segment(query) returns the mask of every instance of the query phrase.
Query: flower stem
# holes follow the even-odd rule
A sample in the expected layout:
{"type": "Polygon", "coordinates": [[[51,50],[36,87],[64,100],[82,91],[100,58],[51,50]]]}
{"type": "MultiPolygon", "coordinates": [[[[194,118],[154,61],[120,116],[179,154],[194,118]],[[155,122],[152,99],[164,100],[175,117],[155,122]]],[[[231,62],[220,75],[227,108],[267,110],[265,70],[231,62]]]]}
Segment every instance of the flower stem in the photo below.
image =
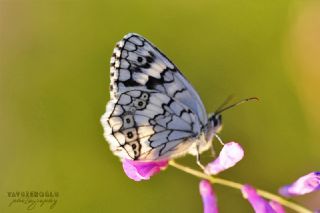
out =
{"type": "MultiPolygon", "coordinates": [[[[179,164],[172,160],[168,163],[172,166],[180,170],[190,174],[197,177],[208,180],[209,181],[214,184],[218,184],[241,190],[243,186],[243,184],[220,178],[214,177],[213,177],[202,172],[183,165],[179,164]]],[[[269,192],[263,190],[257,189],[257,193],[261,196],[267,199],[275,201],[297,212],[302,213],[312,213],[312,211],[307,209],[304,207],[292,202],[285,199],[279,196],[269,192]]]]}

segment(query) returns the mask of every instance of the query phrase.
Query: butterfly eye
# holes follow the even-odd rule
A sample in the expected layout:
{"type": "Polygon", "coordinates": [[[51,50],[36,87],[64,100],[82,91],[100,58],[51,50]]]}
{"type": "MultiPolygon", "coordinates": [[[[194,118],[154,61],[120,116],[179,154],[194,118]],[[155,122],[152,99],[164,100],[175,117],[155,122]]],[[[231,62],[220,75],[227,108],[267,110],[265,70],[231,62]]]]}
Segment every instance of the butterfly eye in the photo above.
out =
{"type": "Polygon", "coordinates": [[[141,99],[144,100],[148,100],[149,96],[147,93],[144,93],[141,95],[141,99]]]}
{"type": "Polygon", "coordinates": [[[134,143],[131,145],[133,149],[136,149],[137,147],[136,143],[134,143]]]}
{"type": "Polygon", "coordinates": [[[129,139],[133,138],[133,133],[132,132],[128,132],[127,135],[127,136],[129,139]]]}
{"type": "Polygon", "coordinates": [[[138,61],[141,65],[144,61],[144,58],[140,56],[137,57],[137,63],[138,61]]]}
{"type": "Polygon", "coordinates": [[[137,132],[135,128],[130,128],[125,130],[124,129],[123,133],[125,136],[126,143],[127,142],[131,142],[136,140],[137,138],[137,132]]]}
{"type": "Polygon", "coordinates": [[[140,150],[140,144],[136,141],[132,142],[130,144],[133,150],[135,158],[136,157],[138,157],[140,153],[139,148],[140,150]]]}
{"type": "Polygon", "coordinates": [[[133,114],[135,113],[136,109],[135,107],[130,107],[128,111],[129,112],[133,114]]]}
{"type": "Polygon", "coordinates": [[[123,116],[123,128],[128,129],[126,128],[130,128],[134,126],[134,123],[133,116],[130,114],[123,116]]]}
{"type": "Polygon", "coordinates": [[[146,101],[140,99],[136,99],[134,102],[134,106],[138,109],[142,109],[145,108],[147,103],[146,102],[146,101]]]}

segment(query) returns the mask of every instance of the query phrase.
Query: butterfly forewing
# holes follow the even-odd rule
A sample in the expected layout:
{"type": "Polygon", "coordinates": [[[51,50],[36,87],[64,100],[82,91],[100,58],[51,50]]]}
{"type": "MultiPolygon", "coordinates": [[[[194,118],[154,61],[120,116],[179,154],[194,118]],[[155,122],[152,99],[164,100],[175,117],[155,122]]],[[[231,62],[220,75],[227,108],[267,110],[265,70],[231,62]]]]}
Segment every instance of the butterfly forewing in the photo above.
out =
{"type": "Polygon", "coordinates": [[[136,34],[128,34],[119,42],[114,50],[110,63],[111,64],[111,68],[110,72],[111,76],[110,92],[111,98],[117,98],[124,92],[132,88],[154,90],[167,95],[182,103],[195,113],[203,126],[207,125],[207,115],[200,97],[191,85],[173,63],[150,42],[141,36],[136,34]]]}

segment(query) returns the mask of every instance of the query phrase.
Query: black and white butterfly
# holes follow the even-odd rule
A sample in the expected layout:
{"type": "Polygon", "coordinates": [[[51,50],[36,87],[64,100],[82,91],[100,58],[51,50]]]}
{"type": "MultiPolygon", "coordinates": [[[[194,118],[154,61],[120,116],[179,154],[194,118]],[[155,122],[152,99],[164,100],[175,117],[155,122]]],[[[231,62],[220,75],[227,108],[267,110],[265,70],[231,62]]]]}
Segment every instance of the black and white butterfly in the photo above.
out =
{"type": "Polygon", "coordinates": [[[200,153],[210,148],[212,144],[211,141],[213,137],[221,128],[221,117],[220,113],[214,114],[208,118],[206,111],[200,98],[196,91],[184,76],[178,69],[162,52],[146,39],[139,35],[130,33],[125,36],[116,46],[113,52],[110,63],[110,78],[111,82],[110,87],[110,100],[107,105],[105,114],[100,118],[104,129],[104,135],[108,142],[113,153],[123,159],[128,159],[146,161],[154,161],[175,158],[188,153],[199,156],[200,153]]]}

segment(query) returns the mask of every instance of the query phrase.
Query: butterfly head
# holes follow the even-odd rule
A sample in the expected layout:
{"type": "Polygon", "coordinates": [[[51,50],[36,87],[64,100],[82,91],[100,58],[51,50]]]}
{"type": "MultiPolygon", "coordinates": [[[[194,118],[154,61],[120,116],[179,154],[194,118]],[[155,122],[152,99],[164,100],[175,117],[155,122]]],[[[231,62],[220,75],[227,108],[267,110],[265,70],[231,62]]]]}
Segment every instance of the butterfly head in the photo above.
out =
{"type": "Polygon", "coordinates": [[[206,133],[205,138],[206,136],[206,141],[211,141],[214,135],[220,132],[222,128],[222,115],[219,113],[214,113],[210,115],[209,115],[207,127],[206,133]]]}

